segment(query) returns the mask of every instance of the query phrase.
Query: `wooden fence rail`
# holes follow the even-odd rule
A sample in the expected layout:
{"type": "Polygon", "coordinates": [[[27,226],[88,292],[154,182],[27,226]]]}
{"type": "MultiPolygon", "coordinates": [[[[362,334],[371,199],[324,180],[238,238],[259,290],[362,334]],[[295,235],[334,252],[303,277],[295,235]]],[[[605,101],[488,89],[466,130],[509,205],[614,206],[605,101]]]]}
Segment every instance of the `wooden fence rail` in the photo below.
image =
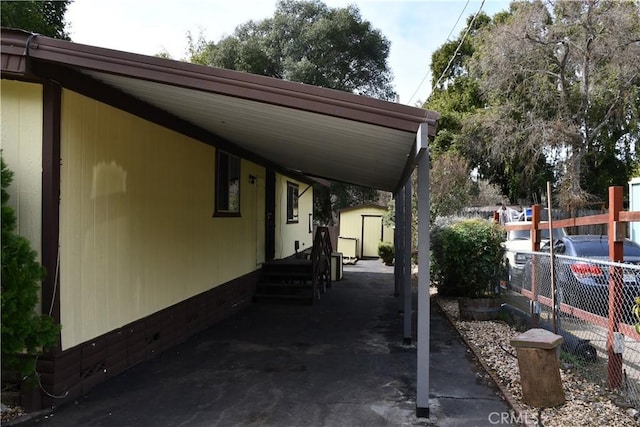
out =
{"type": "MultiPolygon", "coordinates": [[[[623,243],[627,235],[628,223],[640,221],[640,211],[632,212],[623,210],[623,186],[609,187],[609,207],[607,213],[573,218],[552,220],[552,228],[567,228],[581,226],[606,225],[609,247],[609,261],[619,263],[623,261],[623,243]]],[[[611,267],[609,278],[609,310],[607,322],[607,341],[606,345],[608,356],[608,383],[611,388],[618,388],[622,385],[623,377],[623,371],[622,354],[614,352],[614,334],[627,332],[630,327],[622,322],[622,314],[620,310],[615,309],[622,300],[622,275],[619,267],[611,267]]],[[[533,205],[532,210],[532,220],[530,224],[509,223],[505,225],[505,230],[531,230],[532,251],[540,251],[540,230],[549,229],[549,221],[541,221],[541,205],[533,205]]],[[[540,296],[533,276],[531,291],[532,300],[536,300],[540,296]]],[[[537,315],[532,304],[531,309],[532,321],[537,322],[537,315]]]]}

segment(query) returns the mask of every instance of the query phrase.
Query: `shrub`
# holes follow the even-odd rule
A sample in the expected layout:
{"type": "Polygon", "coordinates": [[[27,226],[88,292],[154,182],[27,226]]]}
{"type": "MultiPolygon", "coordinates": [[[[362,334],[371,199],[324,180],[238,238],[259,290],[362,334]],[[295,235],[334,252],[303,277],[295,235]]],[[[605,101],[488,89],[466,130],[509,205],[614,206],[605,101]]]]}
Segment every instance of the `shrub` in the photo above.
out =
{"type": "Polygon", "coordinates": [[[444,296],[476,298],[486,296],[495,296],[499,285],[499,281],[504,273],[503,248],[504,234],[500,226],[491,221],[482,219],[469,219],[452,222],[446,222],[440,225],[434,224],[431,234],[431,276],[437,287],[440,294],[444,296]]]}
{"type": "Polygon", "coordinates": [[[380,242],[378,246],[378,254],[382,260],[386,265],[393,265],[394,260],[395,256],[395,249],[394,245],[388,242],[380,242]]]}
{"type": "Polygon", "coordinates": [[[36,355],[44,349],[57,343],[59,328],[49,316],[38,315],[35,310],[38,303],[40,284],[45,275],[44,268],[37,262],[37,253],[32,249],[29,241],[15,232],[16,218],[13,208],[7,205],[9,196],[6,190],[13,178],[13,173],[7,167],[2,156],[0,154],[1,172],[1,199],[2,203],[1,248],[1,312],[1,363],[3,372],[18,372],[21,377],[32,372],[36,355]]]}

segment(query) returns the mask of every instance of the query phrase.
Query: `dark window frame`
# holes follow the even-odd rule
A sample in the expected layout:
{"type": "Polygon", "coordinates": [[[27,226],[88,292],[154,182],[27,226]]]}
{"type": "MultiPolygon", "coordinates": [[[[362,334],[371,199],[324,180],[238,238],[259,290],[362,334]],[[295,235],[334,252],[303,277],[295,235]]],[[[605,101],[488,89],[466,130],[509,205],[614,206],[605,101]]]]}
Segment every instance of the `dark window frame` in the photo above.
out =
{"type": "Polygon", "coordinates": [[[241,217],[241,196],[241,158],[224,151],[216,150],[215,192],[214,199],[215,203],[214,210],[214,217],[241,217]],[[234,199],[237,206],[233,206],[234,199]]]}
{"type": "Polygon", "coordinates": [[[299,223],[299,185],[290,181],[287,181],[287,201],[286,205],[287,213],[287,224],[292,224],[299,223]]]}

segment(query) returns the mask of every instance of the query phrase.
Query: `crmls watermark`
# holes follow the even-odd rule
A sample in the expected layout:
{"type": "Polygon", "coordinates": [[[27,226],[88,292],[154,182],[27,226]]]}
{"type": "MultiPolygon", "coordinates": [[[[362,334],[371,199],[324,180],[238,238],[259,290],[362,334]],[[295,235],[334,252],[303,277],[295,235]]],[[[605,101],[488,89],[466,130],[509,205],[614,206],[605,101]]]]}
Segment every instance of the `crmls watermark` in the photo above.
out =
{"type": "Polygon", "coordinates": [[[526,413],[520,414],[516,414],[512,412],[491,412],[488,416],[488,420],[490,424],[495,425],[512,425],[535,424],[536,420],[533,419],[530,414],[526,413]]]}

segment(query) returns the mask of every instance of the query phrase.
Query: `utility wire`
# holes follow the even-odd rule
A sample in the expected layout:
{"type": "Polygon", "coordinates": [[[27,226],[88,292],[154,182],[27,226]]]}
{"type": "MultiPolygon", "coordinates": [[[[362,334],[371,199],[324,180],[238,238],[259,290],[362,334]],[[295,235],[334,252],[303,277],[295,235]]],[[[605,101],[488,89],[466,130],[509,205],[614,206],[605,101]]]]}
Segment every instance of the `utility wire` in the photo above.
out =
{"type": "Polygon", "coordinates": [[[478,10],[474,16],[461,40],[450,60],[447,66],[443,71],[443,72],[432,89],[434,89],[439,86],[440,82],[448,71],[450,67],[458,53],[462,45],[474,24],[476,19],[482,10],[485,0],[483,0],[478,10]]]}
{"type": "MultiPolygon", "coordinates": [[[[455,23],[451,29],[447,37],[445,42],[449,41],[450,38],[458,24],[466,9],[469,4],[470,0],[467,0],[466,4],[465,5],[459,15],[455,23]]],[[[427,71],[420,83],[410,98],[408,102],[408,104],[411,102],[424,83],[428,76],[431,70],[427,70],[427,71]]]]}
{"type": "Polygon", "coordinates": [[[470,0],[467,0],[467,1],[463,9],[459,15],[455,23],[447,37],[446,41],[449,41],[450,38],[458,24],[464,13],[466,9],[469,4],[470,0]]]}
{"type": "MultiPolygon", "coordinates": [[[[481,5],[468,26],[457,47],[447,65],[438,79],[432,90],[436,88],[440,83],[452,64],[460,49],[480,13],[481,12],[485,2],[485,0],[482,0],[481,5]]],[[[413,99],[419,88],[414,92],[409,102],[413,99]]],[[[428,74],[427,73],[420,84],[420,87],[424,82],[428,74]]]]}

